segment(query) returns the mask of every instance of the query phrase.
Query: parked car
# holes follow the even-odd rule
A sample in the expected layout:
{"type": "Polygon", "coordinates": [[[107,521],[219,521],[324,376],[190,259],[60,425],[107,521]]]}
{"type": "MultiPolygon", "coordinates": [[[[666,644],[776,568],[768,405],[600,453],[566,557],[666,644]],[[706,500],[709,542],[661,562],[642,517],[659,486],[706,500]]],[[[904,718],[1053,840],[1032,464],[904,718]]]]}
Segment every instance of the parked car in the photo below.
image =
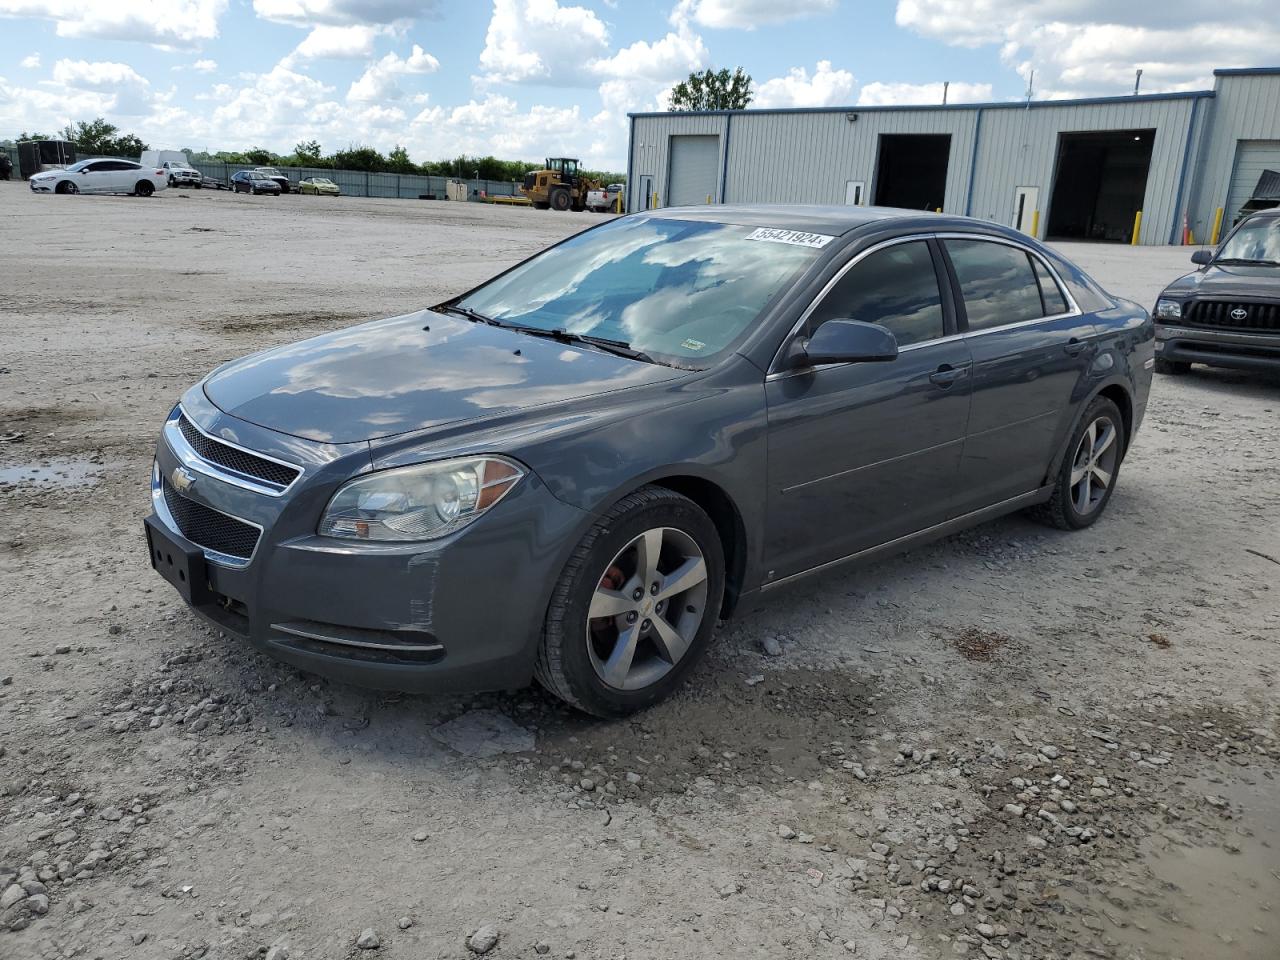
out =
{"type": "Polygon", "coordinates": [[[29,181],[31,191],[64,194],[129,194],[148,197],[168,186],[168,172],[162,168],[146,167],[132,161],[116,159],[90,159],[80,161],[64,169],[51,170],[33,175],[29,181]]]}
{"type": "Polygon", "coordinates": [[[291,183],[289,179],[276,168],[267,166],[256,167],[254,171],[276,182],[280,187],[280,192],[287,194],[291,189],[291,183]]]}
{"type": "Polygon", "coordinates": [[[230,179],[231,188],[234,192],[241,193],[279,195],[281,191],[281,187],[277,181],[255,170],[237,171],[230,179]]]}
{"type": "Polygon", "coordinates": [[[586,198],[585,205],[587,209],[596,212],[609,212],[617,209],[617,198],[623,191],[623,184],[611,184],[603,189],[589,191],[586,198]]]}
{"type": "Polygon", "coordinates": [[[297,191],[301,194],[309,194],[339,196],[340,192],[339,186],[329,178],[321,177],[309,177],[301,180],[297,191]]]}
{"type": "Polygon", "coordinates": [[[226,190],[230,189],[229,184],[225,182],[208,175],[202,175],[201,188],[206,189],[226,190]]]}
{"type": "Polygon", "coordinates": [[[1156,371],[1163,374],[1183,374],[1190,370],[1192,363],[1246,370],[1280,370],[1280,208],[1258,212],[1239,222],[1216,250],[1196,250],[1191,259],[1199,269],[1174,281],[1159,295],[1154,312],[1156,325],[1156,371]]]}
{"type": "Polygon", "coordinates": [[[367,323],[226,364],[188,390],[166,420],[156,452],[147,534],[153,565],[203,617],[282,660],[329,677],[377,688],[448,691],[518,687],[534,677],[559,697],[592,714],[619,716],[672,692],[707,648],[715,624],[745,598],[849,561],[866,561],[1025,507],[1061,529],[1086,528],[1103,516],[1147,400],[1154,354],[1153,322],[1144,307],[1112,297],[1058,253],[1007,227],[965,218],[861,207],[712,206],[668,209],[611,220],[559,243],[458,298],[410,315],[367,323]]]}

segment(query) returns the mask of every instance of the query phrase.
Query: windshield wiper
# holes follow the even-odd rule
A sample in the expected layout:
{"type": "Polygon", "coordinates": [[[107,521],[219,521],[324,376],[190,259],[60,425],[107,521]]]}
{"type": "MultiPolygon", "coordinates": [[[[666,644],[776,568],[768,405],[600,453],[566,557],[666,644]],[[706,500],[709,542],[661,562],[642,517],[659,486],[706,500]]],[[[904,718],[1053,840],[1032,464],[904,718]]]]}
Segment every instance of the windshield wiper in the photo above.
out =
{"type": "Polygon", "coordinates": [[[1280,261],[1264,259],[1240,258],[1219,258],[1212,262],[1220,264],[1247,265],[1270,265],[1275,266],[1280,265],[1280,261]]]}
{"type": "Polygon", "coordinates": [[[631,346],[628,342],[586,334],[574,333],[561,328],[546,329],[532,326],[510,324],[509,328],[524,333],[556,340],[560,342],[585,344],[616,355],[651,364],[660,364],[652,356],[631,346]]]}
{"type": "Polygon", "coordinates": [[[464,307],[455,304],[451,304],[435,308],[441,311],[455,313],[465,317],[475,322],[482,323],[494,326],[504,327],[508,325],[478,312],[468,307],[464,307]]]}

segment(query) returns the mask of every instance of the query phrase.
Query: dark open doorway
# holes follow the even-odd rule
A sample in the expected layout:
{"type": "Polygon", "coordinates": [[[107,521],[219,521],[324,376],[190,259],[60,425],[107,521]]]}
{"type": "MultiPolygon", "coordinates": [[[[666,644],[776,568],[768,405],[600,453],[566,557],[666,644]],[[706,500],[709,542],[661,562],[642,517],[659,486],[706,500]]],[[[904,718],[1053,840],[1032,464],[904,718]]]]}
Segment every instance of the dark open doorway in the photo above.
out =
{"type": "Polygon", "coordinates": [[[947,134],[887,134],[880,137],[878,161],[876,171],[875,201],[876,205],[931,211],[943,207],[951,137],[947,134]]]}
{"type": "Polygon", "coordinates": [[[1142,208],[1155,133],[1150,129],[1060,134],[1057,167],[1046,232],[1048,238],[1125,242],[1131,239],[1135,214],[1142,208]]]}

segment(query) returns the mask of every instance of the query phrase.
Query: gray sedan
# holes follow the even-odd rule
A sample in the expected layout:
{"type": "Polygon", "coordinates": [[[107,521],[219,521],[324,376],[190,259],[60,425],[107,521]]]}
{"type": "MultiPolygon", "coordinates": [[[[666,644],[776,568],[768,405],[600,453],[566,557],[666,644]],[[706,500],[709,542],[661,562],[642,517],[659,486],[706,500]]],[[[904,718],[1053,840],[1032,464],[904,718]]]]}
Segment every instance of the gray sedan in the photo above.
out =
{"type": "Polygon", "coordinates": [[[1144,308],[1109,295],[1076,267],[1031,238],[990,223],[879,208],[725,207],[656,210],[612,221],[567,239],[457,299],[405,316],[373,322],[230,362],[187,391],[164,424],[152,478],[153,515],[145,521],[151,562],[199,614],[282,660],[336,679],[389,690],[448,691],[517,687],[533,679],[590,714],[618,716],[655,702],[681,683],[710,643],[714,626],[744,599],[838,564],[875,558],[1022,508],[1063,529],[1087,528],[1103,515],[1146,404],[1154,356],[1153,322],[1144,308]]]}

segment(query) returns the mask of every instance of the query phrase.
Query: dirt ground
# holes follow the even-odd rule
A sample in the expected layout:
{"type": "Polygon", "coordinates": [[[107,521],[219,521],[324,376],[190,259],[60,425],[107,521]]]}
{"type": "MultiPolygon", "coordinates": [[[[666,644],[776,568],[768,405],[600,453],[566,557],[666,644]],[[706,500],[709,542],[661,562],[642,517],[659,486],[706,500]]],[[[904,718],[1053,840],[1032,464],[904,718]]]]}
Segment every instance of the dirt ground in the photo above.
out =
{"type": "MultiPolygon", "coordinates": [[[[31,196],[22,183],[0,183],[0,439],[0,501],[0,958],[463,958],[488,945],[476,928],[497,928],[491,956],[584,958],[1156,958],[1274,960],[1280,955],[1280,752],[1280,379],[1204,371],[1158,382],[1106,517],[1088,532],[1063,534],[1014,516],[867,569],[833,572],[743,608],[680,696],[627,722],[605,723],[570,714],[539,689],[454,699],[372,694],[290,671],[201,625],[148,567],[141,536],[152,450],[162,418],[185,387],[222,360],[353,322],[425,306],[597,218],[460,204],[171,192],[154,199],[31,196]]],[[[1187,268],[1187,250],[1075,245],[1065,250],[1115,292],[1150,304],[1162,284],[1187,268]]]]}

